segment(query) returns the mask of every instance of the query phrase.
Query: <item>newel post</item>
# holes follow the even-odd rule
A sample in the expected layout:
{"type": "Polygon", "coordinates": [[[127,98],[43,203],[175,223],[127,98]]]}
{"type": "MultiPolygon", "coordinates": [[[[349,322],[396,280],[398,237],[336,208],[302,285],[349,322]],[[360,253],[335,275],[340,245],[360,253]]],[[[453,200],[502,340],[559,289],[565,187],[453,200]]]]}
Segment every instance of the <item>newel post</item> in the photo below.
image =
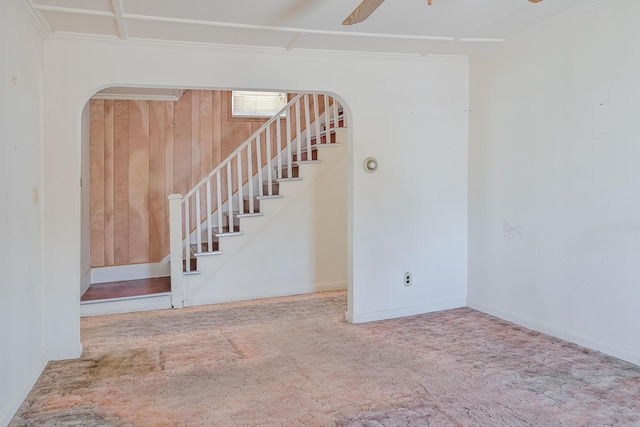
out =
{"type": "Polygon", "coordinates": [[[182,227],[182,195],[178,194],[173,194],[168,197],[169,201],[169,226],[170,248],[170,261],[172,304],[173,308],[182,308],[184,304],[183,271],[183,250],[182,227]]]}

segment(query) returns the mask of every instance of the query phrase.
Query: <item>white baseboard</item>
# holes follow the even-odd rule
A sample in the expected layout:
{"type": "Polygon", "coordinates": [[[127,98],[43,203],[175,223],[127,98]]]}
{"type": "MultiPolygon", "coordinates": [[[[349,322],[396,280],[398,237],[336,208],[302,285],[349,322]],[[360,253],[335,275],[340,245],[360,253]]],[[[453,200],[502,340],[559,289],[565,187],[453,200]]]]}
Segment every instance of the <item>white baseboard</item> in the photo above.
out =
{"type": "Polygon", "coordinates": [[[501,311],[474,301],[470,300],[468,304],[469,307],[482,312],[532,330],[536,331],[574,343],[632,363],[640,366],[640,354],[633,351],[615,346],[558,328],[522,317],[514,314],[501,311]]]}
{"type": "Polygon", "coordinates": [[[79,344],[78,347],[62,349],[55,349],[47,351],[47,357],[48,361],[56,361],[61,360],[76,359],[80,357],[82,352],[82,344],[79,344]]]}
{"type": "Polygon", "coordinates": [[[26,380],[15,395],[11,399],[4,409],[3,407],[0,414],[0,426],[7,426],[33,387],[43,371],[47,363],[47,354],[44,352],[26,380]]]}
{"type": "Polygon", "coordinates": [[[184,303],[185,306],[194,306],[232,302],[266,298],[297,295],[342,290],[347,290],[347,282],[340,282],[330,284],[312,285],[304,287],[288,288],[263,290],[254,292],[238,293],[232,294],[205,296],[192,298],[186,297],[184,303]]]}
{"type": "Polygon", "coordinates": [[[363,313],[355,313],[347,312],[346,316],[346,320],[352,323],[362,323],[383,320],[416,315],[462,307],[466,307],[466,299],[458,299],[456,300],[445,301],[416,306],[405,307],[394,309],[363,313]]]}
{"type": "Polygon", "coordinates": [[[94,268],[91,269],[91,284],[104,283],[118,281],[133,280],[162,277],[170,276],[169,256],[164,259],[157,263],[150,263],[94,268]]]}
{"type": "Polygon", "coordinates": [[[91,284],[91,269],[88,271],[82,276],[81,281],[81,292],[80,294],[81,296],[87,291],[91,284]]]}

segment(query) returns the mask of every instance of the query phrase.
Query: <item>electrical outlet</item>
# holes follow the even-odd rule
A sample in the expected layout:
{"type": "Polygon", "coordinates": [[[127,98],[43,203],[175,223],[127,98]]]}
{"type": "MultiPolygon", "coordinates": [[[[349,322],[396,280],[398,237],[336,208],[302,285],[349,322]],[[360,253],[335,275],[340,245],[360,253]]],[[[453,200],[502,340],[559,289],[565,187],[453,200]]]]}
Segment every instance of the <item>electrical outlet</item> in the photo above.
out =
{"type": "Polygon", "coordinates": [[[407,272],[405,273],[404,274],[404,286],[407,287],[412,285],[412,280],[411,273],[407,272]]]}

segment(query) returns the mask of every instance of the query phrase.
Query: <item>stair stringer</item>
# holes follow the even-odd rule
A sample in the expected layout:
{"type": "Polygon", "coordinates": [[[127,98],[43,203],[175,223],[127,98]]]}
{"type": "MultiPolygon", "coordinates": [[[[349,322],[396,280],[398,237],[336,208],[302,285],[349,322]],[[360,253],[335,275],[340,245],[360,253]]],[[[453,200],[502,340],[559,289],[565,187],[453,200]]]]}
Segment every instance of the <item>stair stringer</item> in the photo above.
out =
{"type": "Polygon", "coordinates": [[[284,181],[279,184],[282,198],[261,200],[261,211],[265,216],[240,218],[240,228],[245,234],[220,238],[221,256],[206,256],[198,258],[198,269],[201,274],[184,276],[184,305],[188,306],[341,289],[346,289],[347,273],[347,207],[346,203],[347,169],[346,130],[338,130],[337,144],[320,145],[319,158],[323,163],[300,164],[301,181],[284,181]]]}

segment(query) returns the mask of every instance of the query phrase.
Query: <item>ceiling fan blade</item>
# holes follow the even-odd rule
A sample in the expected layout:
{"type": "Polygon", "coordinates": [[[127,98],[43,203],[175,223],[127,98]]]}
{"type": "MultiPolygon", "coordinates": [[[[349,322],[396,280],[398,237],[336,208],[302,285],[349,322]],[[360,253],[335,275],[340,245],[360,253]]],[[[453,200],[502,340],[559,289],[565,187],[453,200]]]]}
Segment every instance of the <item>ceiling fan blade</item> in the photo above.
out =
{"type": "Polygon", "coordinates": [[[342,25],[351,25],[362,22],[368,18],[385,0],[363,0],[353,12],[343,21],[342,25]]]}
{"type": "Polygon", "coordinates": [[[529,2],[534,3],[538,3],[542,1],[543,0],[529,0],[529,2]]]}

